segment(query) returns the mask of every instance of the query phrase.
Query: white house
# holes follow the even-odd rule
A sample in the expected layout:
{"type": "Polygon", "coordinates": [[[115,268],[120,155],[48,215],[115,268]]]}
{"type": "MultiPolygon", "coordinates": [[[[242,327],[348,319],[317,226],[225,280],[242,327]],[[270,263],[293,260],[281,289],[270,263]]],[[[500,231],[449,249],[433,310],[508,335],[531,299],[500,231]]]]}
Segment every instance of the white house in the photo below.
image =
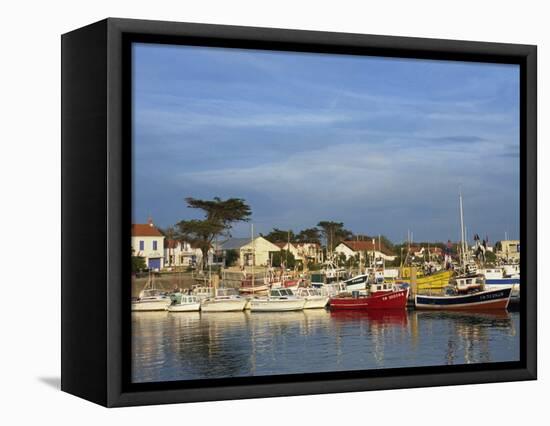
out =
{"type": "Polygon", "coordinates": [[[200,264],[202,260],[202,253],[200,249],[192,247],[190,243],[173,240],[166,240],[164,250],[165,267],[187,267],[200,264]]]}
{"type": "Polygon", "coordinates": [[[344,254],[347,260],[359,254],[363,260],[368,256],[374,256],[375,259],[383,259],[387,261],[395,261],[396,255],[383,244],[378,244],[377,242],[363,240],[359,241],[343,241],[333,250],[337,254],[344,254]]]}
{"type": "Polygon", "coordinates": [[[132,224],[131,231],[131,242],[134,256],[139,256],[145,258],[146,266],[153,270],[161,270],[164,266],[164,240],[165,238],[160,231],[156,228],[151,220],[146,224],[132,224]]]}
{"type": "Polygon", "coordinates": [[[280,251],[280,247],[270,242],[263,237],[259,236],[251,241],[250,238],[232,238],[219,244],[218,253],[220,250],[225,258],[227,251],[232,250],[239,252],[239,266],[269,266],[271,253],[280,251]]]}
{"type": "Polygon", "coordinates": [[[318,263],[322,263],[323,259],[323,252],[321,246],[317,243],[295,243],[276,243],[282,250],[286,250],[293,254],[294,258],[299,261],[302,261],[307,258],[311,262],[318,263]]]}

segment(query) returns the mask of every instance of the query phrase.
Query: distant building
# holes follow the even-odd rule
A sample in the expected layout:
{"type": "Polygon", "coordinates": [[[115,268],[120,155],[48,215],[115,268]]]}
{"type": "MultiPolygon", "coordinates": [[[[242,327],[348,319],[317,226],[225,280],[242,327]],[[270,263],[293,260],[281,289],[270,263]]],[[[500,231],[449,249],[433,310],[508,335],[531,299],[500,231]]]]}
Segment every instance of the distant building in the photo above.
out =
{"type": "Polygon", "coordinates": [[[396,259],[396,255],[388,248],[383,244],[379,245],[377,241],[372,241],[363,240],[359,241],[343,241],[334,249],[335,253],[345,255],[346,259],[347,260],[358,255],[365,259],[365,256],[373,256],[377,259],[383,259],[386,261],[392,261],[396,259]]]}
{"type": "Polygon", "coordinates": [[[146,266],[153,270],[161,270],[164,266],[164,236],[154,225],[150,218],[147,224],[133,224],[131,228],[131,242],[134,255],[145,258],[146,266]]]}
{"type": "Polygon", "coordinates": [[[202,253],[200,249],[192,247],[190,243],[166,239],[165,244],[164,251],[165,267],[188,267],[201,264],[202,259],[202,253]]]}
{"type": "Polygon", "coordinates": [[[504,240],[500,242],[501,246],[499,250],[496,252],[496,256],[502,260],[518,262],[520,259],[520,240],[504,240]]]}
{"type": "Polygon", "coordinates": [[[231,238],[228,240],[219,244],[219,250],[223,251],[223,256],[225,257],[228,250],[233,250],[239,253],[239,266],[269,266],[271,253],[278,252],[282,249],[278,246],[270,242],[263,237],[259,236],[252,241],[248,238],[231,238]]]}
{"type": "Polygon", "coordinates": [[[288,251],[293,254],[295,259],[302,262],[306,259],[311,263],[322,263],[323,259],[323,254],[322,247],[317,243],[286,243],[275,243],[280,249],[288,251]]]}

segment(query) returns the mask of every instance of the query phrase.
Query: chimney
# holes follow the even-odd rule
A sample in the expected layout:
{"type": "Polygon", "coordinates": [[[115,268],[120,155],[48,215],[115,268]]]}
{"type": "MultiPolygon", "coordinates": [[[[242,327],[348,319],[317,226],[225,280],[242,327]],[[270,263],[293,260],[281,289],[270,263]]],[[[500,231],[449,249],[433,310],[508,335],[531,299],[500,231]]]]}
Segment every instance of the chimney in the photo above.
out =
{"type": "Polygon", "coordinates": [[[151,227],[155,226],[153,224],[153,220],[151,216],[148,216],[148,223],[150,227],[151,227]]]}

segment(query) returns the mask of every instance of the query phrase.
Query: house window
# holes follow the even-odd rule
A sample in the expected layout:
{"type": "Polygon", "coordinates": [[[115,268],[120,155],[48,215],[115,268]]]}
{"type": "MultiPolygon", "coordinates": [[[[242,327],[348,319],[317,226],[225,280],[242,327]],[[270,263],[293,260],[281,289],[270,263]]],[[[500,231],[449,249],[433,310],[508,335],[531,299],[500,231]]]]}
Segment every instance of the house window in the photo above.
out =
{"type": "Polygon", "coordinates": [[[144,241],[139,241],[139,250],[142,251],[144,250],[144,241]]]}
{"type": "Polygon", "coordinates": [[[157,249],[157,241],[153,241],[153,250],[156,251],[157,249]]]}

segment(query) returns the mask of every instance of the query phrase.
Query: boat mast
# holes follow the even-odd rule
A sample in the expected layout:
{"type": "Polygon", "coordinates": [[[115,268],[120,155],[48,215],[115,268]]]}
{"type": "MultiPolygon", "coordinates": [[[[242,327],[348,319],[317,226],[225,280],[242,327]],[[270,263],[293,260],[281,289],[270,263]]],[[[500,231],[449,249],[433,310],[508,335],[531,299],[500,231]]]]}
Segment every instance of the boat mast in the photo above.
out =
{"type": "Polygon", "coordinates": [[[465,238],[463,210],[463,200],[461,190],[459,193],[460,219],[461,225],[461,234],[462,262],[462,266],[464,270],[465,268],[465,264],[466,260],[465,258],[466,254],[465,249],[465,238]]]}
{"type": "Polygon", "coordinates": [[[252,256],[252,279],[251,281],[253,289],[255,282],[255,267],[254,269],[255,263],[255,254],[254,235],[254,227],[252,222],[251,227],[251,236],[252,256]]]}

